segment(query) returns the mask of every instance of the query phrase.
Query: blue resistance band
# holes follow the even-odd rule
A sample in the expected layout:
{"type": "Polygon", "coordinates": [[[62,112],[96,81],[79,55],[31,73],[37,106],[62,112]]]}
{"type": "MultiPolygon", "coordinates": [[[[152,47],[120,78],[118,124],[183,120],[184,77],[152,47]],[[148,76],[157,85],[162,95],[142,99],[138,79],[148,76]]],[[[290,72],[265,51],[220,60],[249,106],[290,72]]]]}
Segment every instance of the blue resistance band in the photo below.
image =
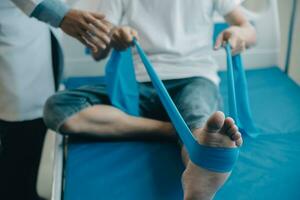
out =
{"type": "Polygon", "coordinates": [[[227,62],[227,81],[229,102],[229,114],[235,121],[241,133],[245,136],[245,135],[249,136],[253,138],[258,136],[259,132],[255,126],[251,112],[249,101],[248,93],[248,89],[245,72],[243,67],[242,60],[240,55],[231,56],[231,49],[229,43],[225,47],[227,62]]]}
{"type": "Polygon", "coordinates": [[[139,95],[138,88],[135,76],[134,67],[132,56],[130,47],[125,51],[119,51],[113,50],[110,58],[105,68],[105,74],[107,91],[112,105],[117,108],[131,115],[135,116],[139,116],[139,95]]]}
{"type": "MultiPolygon", "coordinates": [[[[198,165],[209,170],[222,173],[231,171],[238,157],[239,152],[239,148],[223,148],[200,145],[189,129],[168,93],[162,82],[157,75],[147,57],[137,41],[134,41],[137,51],[150,77],[154,87],[174,126],[180,138],[186,147],[191,160],[198,165]]],[[[106,79],[108,92],[112,105],[130,114],[138,116],[138,106],[139,98],[138,100],[139,93],[137,88],[137,84],[134,73],[134,65],[132,59],[131,49],[127,49],[126,51],[121,52],[113,50],[111,57],[106,66],[106,79]]],[[[229,100],[232,101],[236,101],[236,91],[241,91],[235,89],[234,72],[231,59],[230,58],[228,63],[231,67],[229,70],[230,73],[229,80],[231,87],[229,87],[229,95],[234,97],[229,100]]],[[[237,119],[238,107],[236,103],[232,103],[230,106],[231,114],[237,119]]],[[[231,57],[231,55],[227,53],[227,57],[231,57]]]]}

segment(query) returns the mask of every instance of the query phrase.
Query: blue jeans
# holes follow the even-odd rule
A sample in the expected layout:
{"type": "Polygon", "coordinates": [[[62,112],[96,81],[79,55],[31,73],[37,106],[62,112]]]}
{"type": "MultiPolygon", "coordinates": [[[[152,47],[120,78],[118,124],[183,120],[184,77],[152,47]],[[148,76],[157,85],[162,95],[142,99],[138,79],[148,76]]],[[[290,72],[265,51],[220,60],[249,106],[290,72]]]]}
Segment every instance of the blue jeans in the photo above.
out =
{"type": "MultiPolygon", "coordinates": [[[[222,102],[218,87],[212,81],[199,77],[191,77],[193,78],[176,79],[163,81],[170,95],[182,116],[191,130],[202,127],[209,116],[214,112],[221,109],[222,102]]],[[[47,100],[44,110],[44,121],[49,128],[59,132],[61,127],[68,118],[86,108],[94,105],[98,105],[102,104],[107,105],[111,105],[105,89],[105,85],[96,85],[94,86],[86,86],[76,89],[58,92],[47,100]]],[[[140,103],[139,101],[140,115],[143,117],[165,121],[169,121],[167,114],[161,103],[157,94],[150,81],[145,83],[139,83],[140,103]]]]}

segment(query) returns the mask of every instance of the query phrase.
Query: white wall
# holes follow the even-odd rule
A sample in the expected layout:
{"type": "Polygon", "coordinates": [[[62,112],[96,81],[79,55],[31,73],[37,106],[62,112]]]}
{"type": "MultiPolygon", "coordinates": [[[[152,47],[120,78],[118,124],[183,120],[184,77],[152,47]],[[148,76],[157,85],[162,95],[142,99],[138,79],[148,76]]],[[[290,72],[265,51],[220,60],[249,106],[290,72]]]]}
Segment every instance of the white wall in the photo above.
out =
{"type": "MultiPolygon", "coordinates": [[[[292,51],[290,63],[290,75],[296,82],[300,84],[300,31],[300,1],[298,0],[298,4],[297,7],[295,24],[296,24],[294,32],[294,38],[292,47],[292,51]]],[[[278,0],[280,16],[280,20],[281,32],[282,33],[281,38],[282,43],[281,48],[280,61],[280,65],[283,66],[285,65],[286,51],[287,47],[288,35],[289,22],[291,13],[292,5],[292,0],[278,0]]]]}
{"type": "MultiPolygon", "coordinates": [[[[292,1],[294,0],[277,0],[278,4],[279,12],[280,27],[281,35],[281,44],[279,60],[279,64],[281,68],[284,68],[286,60],[286,54],[288,42],[288,34],[290,22],[290,18],[292,9],[292,1]]],[[[295,22],[296,26],[293,35],[294,33],[294,38],[292,47],[292,51],[290,63],[290,69],[289,74],[296,82],[300,84],[300,28],[300,1],[298,0],[298,2],[296,14],[296,18],[295,22]]],[[[250,8],[256,10],[258,10],[266,4],[263,3],[267,0],[246,0],[245,4],[250,8]]]]}

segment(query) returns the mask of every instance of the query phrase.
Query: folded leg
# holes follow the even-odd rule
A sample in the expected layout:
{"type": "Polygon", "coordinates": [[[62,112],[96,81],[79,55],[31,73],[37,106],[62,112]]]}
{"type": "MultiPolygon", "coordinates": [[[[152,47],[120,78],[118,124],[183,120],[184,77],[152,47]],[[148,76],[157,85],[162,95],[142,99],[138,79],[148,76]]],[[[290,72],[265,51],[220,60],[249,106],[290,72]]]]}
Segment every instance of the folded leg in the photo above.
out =
{"type": "Polygon", "coordinates": [[[77,134],[90,135],[98,137],[137,137],[158,136],[175,137],[172,125],[170,123],[157,120],[130,116],[122,111],[111,106],[104,86],[87,86],[78,89],[62,91],[50,97],[46,103],[44,111],[44,119],[47,126],[52,129],[59,132],[69,134],[77,134]]]}

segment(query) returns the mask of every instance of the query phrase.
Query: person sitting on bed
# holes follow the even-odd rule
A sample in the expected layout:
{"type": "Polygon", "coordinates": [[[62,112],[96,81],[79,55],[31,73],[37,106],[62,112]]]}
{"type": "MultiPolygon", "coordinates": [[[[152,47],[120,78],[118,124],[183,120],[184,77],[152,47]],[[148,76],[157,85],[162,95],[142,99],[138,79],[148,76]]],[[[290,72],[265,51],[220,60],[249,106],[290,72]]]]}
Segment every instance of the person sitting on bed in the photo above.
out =
{"type": "MultiPolygon", "coordinates": [[[[110,44],[105,51],[101,51],[93,55],[96,60],[104,59],[112,47],[122,51],[131,46],[134,37],[138,38],[159,76],[163,81],[175,104],[200,144],[215,147],[230,147],[234,148],[242,145],[242,137],[232,118],[225,118],[223,112],[218,111],[221,107],[221,99],[218,86],[220,81],[217,72],[218,66],[212,55],[213,15],[215,10],[222,15],[231,26],[221,33],[215,42],[214,49],[219,49],[227,41],[231,46],[233,55],[239,53],[256,41],[256,32],[241,11],[240,0],[140,0],[100,0],[98,10],[104,13],[109,21],[108,25],[112,27],[110,44]]],[[[133,49],[136,76],[139,83],[140,99],[140,112],[142,117],[131,116],[111,106],[107,95],[104,86],[87,86],[73,90],[62,91],[49,98],[44,109],[44,119],[48,127],[61,133],[91,135],[99,137],[114,137],[165,136],[176,137],[176,134],[142,64],[135,50],[133,49]]],[[[231,173],[216,173],[200,167],[191,162],[184,148],[182,148],[182,155],[186,168],[182,176],[184,199],[212,199],[231,173]]]]}

